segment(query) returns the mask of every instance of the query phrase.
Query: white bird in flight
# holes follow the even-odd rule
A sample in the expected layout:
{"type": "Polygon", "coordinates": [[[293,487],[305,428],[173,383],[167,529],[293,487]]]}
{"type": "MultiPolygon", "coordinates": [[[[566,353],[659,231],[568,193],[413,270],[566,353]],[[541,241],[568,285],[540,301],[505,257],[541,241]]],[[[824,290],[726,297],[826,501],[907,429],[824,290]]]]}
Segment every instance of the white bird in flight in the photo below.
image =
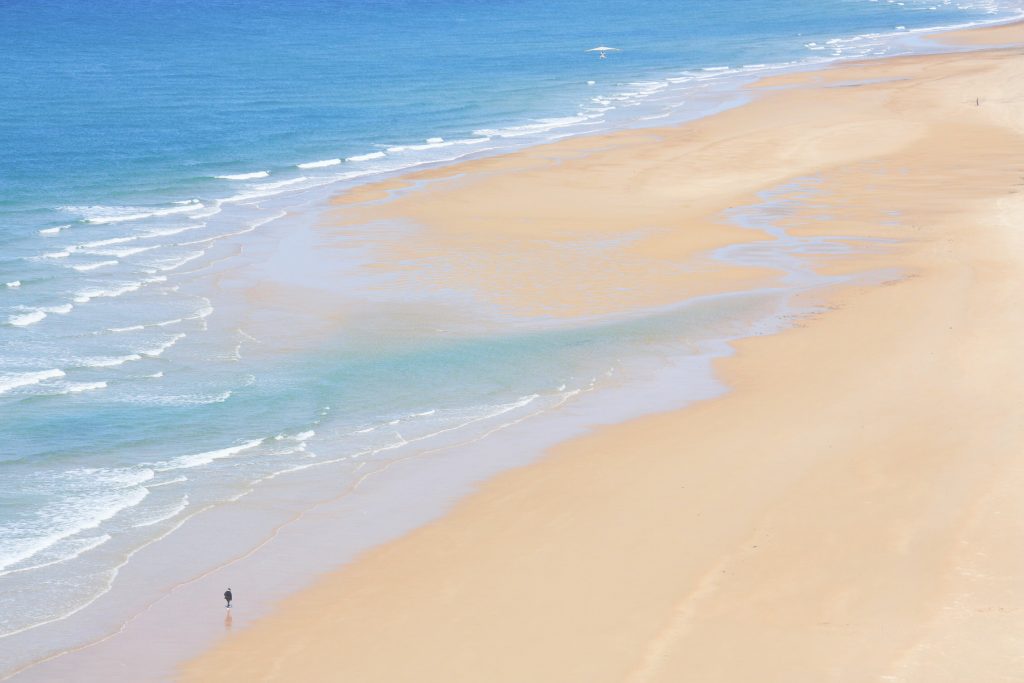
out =
{"type": "Polygon", "coordinates": [[[618,48],[603,46],[596,47],[586,50],[588,52],[599,52],[601,59],[605,59],[607,55],[606,54],[607,52],[616,51],[622,51],[618,48]]]}

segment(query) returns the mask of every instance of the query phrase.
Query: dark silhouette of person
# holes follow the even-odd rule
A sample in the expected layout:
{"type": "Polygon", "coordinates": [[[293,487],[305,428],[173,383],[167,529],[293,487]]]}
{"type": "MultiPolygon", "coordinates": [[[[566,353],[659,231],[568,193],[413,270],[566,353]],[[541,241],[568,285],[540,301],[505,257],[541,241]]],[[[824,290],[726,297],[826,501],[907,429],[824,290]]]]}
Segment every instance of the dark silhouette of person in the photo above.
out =
{"type": "Polygon", "coordinates": [[[233,596],[232,597],[232,592],[229,587],[224,593],[224,598],[226,601],[226,608],[230,609],[233,596]]]}

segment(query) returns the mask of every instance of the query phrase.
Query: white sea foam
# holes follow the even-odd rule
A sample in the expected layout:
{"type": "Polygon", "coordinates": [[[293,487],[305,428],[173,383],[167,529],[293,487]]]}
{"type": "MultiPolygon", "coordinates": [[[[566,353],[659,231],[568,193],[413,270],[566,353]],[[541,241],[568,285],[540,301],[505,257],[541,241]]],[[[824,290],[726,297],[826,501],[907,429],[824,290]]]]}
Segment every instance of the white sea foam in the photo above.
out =
{"type": "Polygon", "coordinates": [[[76,251],[82,249],[87,249],[130,242],[139,239],[138,234],[129,236],[92,241],[70,248],[71,251],[76,251]]]}
{"type": "Polygon", "coordinates": [[[158,472],[199,467],[213,462],[217,460],[230,457],[251,449],[263,443],[264,439],[252,439],[241,444],[219,449],[187,455],[179,456],[168,461],[157,463],[152,466],[158,472]]]}
{"type": "Polygon", "coordinates": [[[399,145],[386,148],[388,153],[399,153],[407,151],[419,151],[449,147],[457,145],[471,145],[478,144],[489,141],[490,137],[475,137],[450,141],[446,141],[442,138],[429,138],[425,144],[399,145]]]}
{"type": "Polygon", "coordinates": [[[151,245],[153,246],[130,247],[107,249],[83,249],[82,252],[87,254],[120,258],[124,258],[155,249],[159,248],[163,245],[151,245]]]}
{"type": "Polygon", "coordinates": [[[135,325],[131,326],[114,328],[107,328],[107,331],[115,333],[121,333],[128,332],[137,331],[145,329],[145,325],[135,325]]]}
{"type": "Polygon", "coordinates": [[[176,334],[170,339],[150,349],[139,351],[140,354],[147,357],[159,357],[166,351],[178,343],[182,339],[187,335],[183,333],[176,334]]]}
{"type": "Polygon", "coordinates": [[[109,471],[92,469],[68,472],[63,475],[68,487],[81,487],[78,477],[88,477],[94,482],[100,482],[106,486],[102,491],[90,490],[79,494],[60,498],[42,509],[38,515],[40,520],[45,520],[47,534],[27,536],[18,529],[0,527],[0,538],[7,539],[0,546],[0,570],[4,570],[39,554],[63,540],[81,532],[96,528],[122,511],[139,504],[148,494],[148,489],[140,485],[145,471],[151,479],[153,471],[145,470],[131,478],[108,476],[109,471]]]}
{"type": "Polygon", "coordinates": [[[274,221],[278,220],[286,216],[287,212],[282,210],[272,216],[264,218],[255,222],[250,225],[255,228],[262,227],[262,226],[274,221]]]}
{"type": "Polygon", "coordinates": [[[5,393],[17,388],[21,387],[34,385],[52,379],[64,377],[65,373],[60,368],[40,371],[9,374],[0,374],[0,394],[5,393]]]}
{"type": "Polygon", "coordinates": [[[189,218],[193,220],[197,220],[213,216],[221,212],[221,200],[215,200],[215,201],[200,211],[190,215],[189,218]]]}
{"type": "Polygon", "coordinates": [[[34,309],[24,313],[11,315],[8,318],[8,323],[13,326],[24,327],[34,324],[46,318],[47,316],[46,312],[38,309],[34,309]]]}
{"type": "Polygon", "coordinates": [[[68,383],[60,393],[65,394],[71,394],[102,389],[107,387],[107,383],[103,381],[96,382],[82,382],[68,383]]]}
{"type": "Polygon", "coordinates": [[[386,156],[385,152],[378,151],[365,154],[352,156],[353,157],[347,157],[345,161],[356,162],[371,160],[385,157],[386,156]]]}
{"type": "MultiPolygon", "coordinates": [[[[229,390],[214,394],[197,394],[175,395],[164,394],[156,395],[135,395],[127,398],[128,402],[140,405],[186,407],[210,405],[227,401],[234,394],[229,390]]],[[[155,377],[153,374],[148,377],[155,377]]]]}
{"type": "Polygon", "coordinates": [[[246,180],[264,178],[270,175],[269,171],[258,171],[247,173],[233,174],[214,176],[218,179],[233,180],[246,180]]]}
{"type": "Polygon", "coordinates": [[[70,561],[104,544],[112,538],[108,533],[99,535],[78,539],[66,539],[35,555],[36,562],[26,565],[6,570],[0,572],[0,576],[34,570],[70,561]]]}
{"type": "Polygon", "coordinates": [[[72,226],[69,224],[65,224],[63,225],[57,226],[49,228],[41,229],[38,231],[40,235],[51,235],[58,234],[62,231],[72,226]]]}
{"type": "Polygon", "coordinates": [[[431,143],[415,145],[399,145],[388,147],[386,151],[389,153],[400,153],[406,151],[417,151],[445,147],[449,146],[453,143],[445,143],[431,143]]]}
{"type": "Polygon", "coordinates": [[[176,214],[193,212],[204,208],[203,204],[197,200],[189,200],[186,202],[167,207],[123,206],[69,206],[61,207],[62,210],[82,216],[84,222],[94,224],[107,224],[133,221],[176,214]]]}
{"type": "Polygon", "coordinates": [[[142,281],[137,281],[120,285],[106,289],[100,288],[90,288],[82,290],[76,293],[73,299],[75,303],[83,304],[98,298],[115,298],[138,290],[147,283],[142,281]]]}
{"type": "Polygon", "coordinates": [[[254,231],[256,227],[251,225],[243,229],[227,233],[223,233],[200,239],[187,242],[178,243],[176,246],[193,246],[203,244],[208,244],[224,238],[238,236],[254,231]]]}
{"type": "Polygon", "coordinates": [[[302,189],[294,186],[310,181],[305,175],[300,177],[271,183],[254,184],[250,186],[251,189],[236,195],[223,199],[222,203],[233,203],[244,202],[267,197],[275,195],[283,192],[302,189]]]}
{"type": "Polygon", "coordinates": [[[5,283],[7,288],[9,288],[13,289],[21,287],[21,281],[17,280],[16,280],[5,283]]]}
{"type": "Polygon", "coordinates": [[[153,267],[160,272],[167,272],[172,271],[190,262],[203,256],[206,252],[201,250],[193,252],[181,257],[161,259],[147,263],[146,265],[153,267]]]}
{"type": "Polygon", "coordinates": [[[117,265],[120,262],[116,260],[107,260],[103,261],[84,264],[74,265],[70,266],[75,270],[81,272],[85,272],[95,270],[101,268],[117,265]]]}
{"type": "Polygon", "coordinates": [[[119,366],[127,362],[141,360],[142,356],[138,354],[128,354],[128,355],[109,357],[95,357],[78,360],[77,364],[82,367],[114,367],[119,366]]]}
{"type": "Polygon", "coordinates": [[[249,233],[262,226],[286,216],[287,212],[283,210],[272,216],[257,221],[250,224],[244,229],[228,233],[219,234],[201,239],[188,242],[180,243],[176,246],[192,246],[200,244],[206,244],[224,238],[238,236],[249,233]]]}
{"type": "Polygon", "coordinates": [[[206,223],[201,222],[194,224],[168,228],[151,230],[141,234],[138,237],[142,239],[165,236],[169,236],[198,229],[205,227],[206,223]]]}
{"type": "Polygon", "coordinates": [[[301,169],[310,169],[328,167],[338,165],[343,162],[340,158],[330,159],[296,164],[296,166],[301,169]]]}
{"type": "Polygon", "coordinates": [[[313,437],[317,433],[313,430],[308,430],[292,435],[288,435],[284,433],[280,433],[274,437],[274,441],[281,441],[286,439],[299,442],[303,442],[313,437]]]}
{"type": "Polygon", "coordinates": [[[61,251],[50,252],[42,254],[40,258],[53,259],[60,259],[68,257],[70,255],[70,251],[66,250],[59,250],[61,251]]]}
{"type": "Polygon", "coordinates": [[[308,180],[309,178],[305,176],[298,177],[274,182],[256,184],[252,186],[254,189],[261,190],[273,190],[294,185],[308,180]]]}

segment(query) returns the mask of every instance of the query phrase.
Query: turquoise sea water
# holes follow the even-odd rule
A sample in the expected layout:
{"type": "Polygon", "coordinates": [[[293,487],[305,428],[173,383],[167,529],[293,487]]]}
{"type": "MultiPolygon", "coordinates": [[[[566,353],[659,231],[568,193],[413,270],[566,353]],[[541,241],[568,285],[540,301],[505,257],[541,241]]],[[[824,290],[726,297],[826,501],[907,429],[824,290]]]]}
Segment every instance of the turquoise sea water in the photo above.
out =
{"type": "MultiPolygon", "coordinates": [[[[252,278],[250,255],[309,234],[309,225],[287,212],[307,211],[332,192],[406,168],[506,150],[567,135],[674,121],[733,101],[736,84],[774,67],[911,50],[915,30],[1014,17],[1020,2],[821,0],[654,0],[625,2],[221,2],[161,0],[99,3],[13,0],[0,4],[0,653],[0,671],[24,662],[4,640],[49,627],[104,596],[136,549],[169,532],[196,511],[239,498],[258,480],[332,459],[359,462],[484,430],[564,402],[598,383],[624,356],[669,353],[673,346],[733,334],[729,306],[629,321],[590,321],[562,328],[474,308],[471,295],[426,302],[452,318],[426,321],[368,314],[290,352],[266,352],[268,322],[244,313],[246,304],[230,294],[231,282],[252,278]],[[585,50],[598,44],[622,48],[603,60],[585,50]]],[[[356,276],[331,284],[350,298],[386,312],[421,295],[399,283],[369,283],[356,276]]],[[[303,270],[302,254],[279,268],[303,270]]]]}

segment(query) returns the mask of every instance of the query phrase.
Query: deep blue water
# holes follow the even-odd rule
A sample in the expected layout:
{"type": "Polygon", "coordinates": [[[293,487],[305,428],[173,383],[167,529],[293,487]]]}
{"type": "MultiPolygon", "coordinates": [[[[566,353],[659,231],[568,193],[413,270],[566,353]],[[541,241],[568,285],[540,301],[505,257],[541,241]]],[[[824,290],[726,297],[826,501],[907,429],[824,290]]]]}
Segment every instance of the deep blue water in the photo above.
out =
{"type": "MultiPolygon", "coordinates": [[[[804,45],[842,36],[965,21],[986,15],[930,0],[899,5],[865,0],[801,0],[782,3],[753,0],[673,0],[545,2],[418,1],[268,1],[136,0],[93,3],[70,0],[7,0],[0,9],[0,109],[4,208],[37,210],[63,205],[132,203],[128,199],[215,193],[208,176],[368,153],[381,144],[421,142],[428,137],[463,138],[477,129],[570,115],[588,98],[587,80],[597,78],[604,84],[644,79],[652,74],[723,64],[735,66],[819,56],[804,45]],[[598,61],[584,50],[602,43],[623,48],[612,60],[598,61]]],[[[997,3],[958,3],[983,8],[997,3]]]]}
{"type": "Polygon", "coordinates": [[[252,342],[208,283],[221,262],[245,267],[238,254],[285,221],[280,213],[320,192],[414,165],[497,151],[564,135],[660,121],[688,102],[715,102],[709,93],[770,65],[889,53],[899,47],[887,35],[1010,16],[1018,1],[743,0],[414,1],[6,0],[0,4],[0,637],[58,618],[110,587],[115,564],[198,505],[231,499],[251,481],[320,457],[379,453],[429,434],[487,424],[561,401],[594,380],[613,358],[710,328],[707,315],[524,333],[491,327],[486,334],[433,336],[416,327],[337,335],[291,356],[252,359],[252,342]],[[621,48],[604,60],[585,50],[599,44],[621,48]],[[39,601],[39,589],[61,597],[39,601]]]}

